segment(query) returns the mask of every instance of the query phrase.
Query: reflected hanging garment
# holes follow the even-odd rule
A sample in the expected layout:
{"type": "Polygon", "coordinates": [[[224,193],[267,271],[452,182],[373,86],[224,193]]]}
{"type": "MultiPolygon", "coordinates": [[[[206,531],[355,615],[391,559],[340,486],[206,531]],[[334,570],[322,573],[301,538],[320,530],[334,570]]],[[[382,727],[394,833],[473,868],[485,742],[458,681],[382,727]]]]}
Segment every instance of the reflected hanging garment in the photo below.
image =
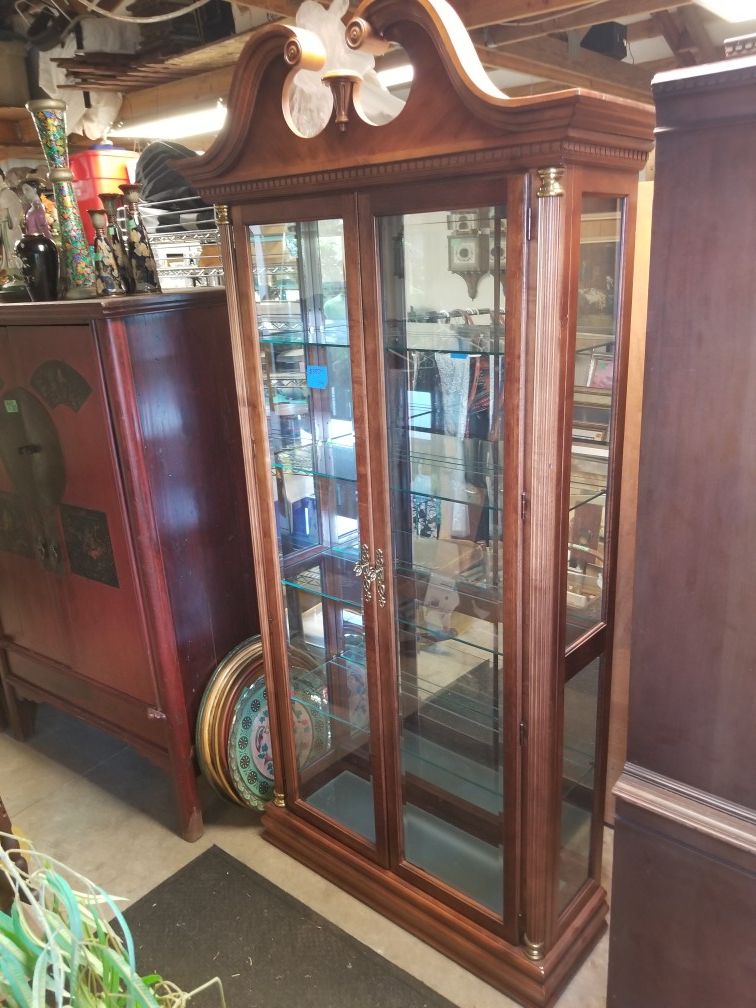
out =
{"type": "MultiPolygon", "coordinates": [[[[430,412],[427,429],[434,433],[444,433],[444,405],[439,371],[436,361],[436,353],[428,351],[410,351],[412,374],[412,391],[428,393],[430,400],[430,412]]],[[[410,426],[414,426],[412,423],[410,418],[410,426]]]]}
{"type": "Polygon", "coordinates": [[[489,357],[480,355],[473,358],[470,373],[467,418],[464,446],[465,481],[471,486],[480,488],[483,492],[481,505],[468,505],[470,538],[477,542],[488,542],[490,537],[488,504],[489,500],[486,474],[490,471],[491,455],[491,446],[489,441],[491,397],[490,392],[490,370],[489,357]]]}
{"type": "Polygon", "coordinates": [[[467,418],[467,399],[470,369],[470,356],[453,357],[448,353],[436,353],[436,364],[439,374],[444,420],[444,433],[458,437],[463,436],[467,418]]]}

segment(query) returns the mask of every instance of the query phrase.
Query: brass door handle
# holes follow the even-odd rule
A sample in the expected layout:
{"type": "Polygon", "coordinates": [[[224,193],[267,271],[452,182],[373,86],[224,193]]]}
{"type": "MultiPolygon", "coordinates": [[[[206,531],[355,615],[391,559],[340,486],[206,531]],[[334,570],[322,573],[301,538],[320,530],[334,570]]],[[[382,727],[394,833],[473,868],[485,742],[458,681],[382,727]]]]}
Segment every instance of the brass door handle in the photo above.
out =
{"type": "Polygon", "coordinates": [[[371,602],[373,597],[372,590],[373,583],[376,583],[379,606],[384,607],[386,603],[386,594],[384,574],[384,555],[382,549],[376,549],[376,563],[371,565],[368,544],[361,544],[360,560],[356,562],[353,569],[356,576],[362,579],[363,585],[363,597],[365,602],[371,602]]]}

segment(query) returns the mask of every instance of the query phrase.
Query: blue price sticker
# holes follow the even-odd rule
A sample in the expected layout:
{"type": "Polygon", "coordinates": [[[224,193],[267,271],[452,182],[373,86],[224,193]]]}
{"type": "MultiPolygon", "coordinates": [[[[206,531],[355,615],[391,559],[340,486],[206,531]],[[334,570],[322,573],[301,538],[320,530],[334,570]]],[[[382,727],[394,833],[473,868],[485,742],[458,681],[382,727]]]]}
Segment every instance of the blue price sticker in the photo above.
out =
{"type": "Polygon", "coordinates": [[[306,369],[306,376],[307,386],[314,389],[325,389],[328,385],[328,370],[326,366],[320,365],[308,365],[306,369]]]}

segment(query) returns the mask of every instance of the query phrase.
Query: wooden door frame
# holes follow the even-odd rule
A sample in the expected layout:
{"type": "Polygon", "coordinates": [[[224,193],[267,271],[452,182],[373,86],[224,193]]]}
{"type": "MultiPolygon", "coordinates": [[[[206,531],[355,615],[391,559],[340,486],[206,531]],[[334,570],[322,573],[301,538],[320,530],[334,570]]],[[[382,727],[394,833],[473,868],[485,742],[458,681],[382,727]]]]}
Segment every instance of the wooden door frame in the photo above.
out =
{"type": "Polygon", "coordinates": [[[371,492],[371,466],[366,428],[367,400],[362,332],[362,299],[360,278],[354,266],[359,256],[354,197],[347,195],[311,197],[246,204],[233,209],[231,276],[241,327],[233,342],[243,430],[252,442],[252,452],[244,451],[256,554],[261,558],[256,567],[259,597],[266,600],[261,606],[261,631],[265,645],[264,660],[271,715],[271,741],[276,778],[275,802],[379,865],[387,864],[385,771],[379,729],[382,720],[381,697],[377,686],[378,646],[376,635],[375,598],[363,604],[370,727],[371,772],[376,836],[375,844],[315,809],[301,796],[293,733],[285,727],[290,723],[288,666],[283,599],[278,591],[271,591],[266,576],[279,569],[275,514],[270,486],[270,460],[265,409],[260,391],[264,388],[260,360],[252,265],[247,226],[341,218],[344,223],[345,276],[350,340],[349,344],[355,433],[360,540],[373,556],[371,492]]]}
{"type": "MultiPolygon", "coordinates": [[[[513,352],[507,348],[505,374],[505,402],[511,403],[504,445],[504,486],[510,488],[503,497],[503,631],[504,643],[503,706],[504,750],[501,757],[504,774],[504,904],[503,919],[402,858],[402,788],[399,749],[399,716],[397,700],[398,664],[395,643],[396,615],[392,589],[387,604],[378,615],[384,673],[381,678],[384,711],[383,736],[386,746],[387,785],[391,863],[398,876],[515,945],[519,942],[521,776],[519,735],[522,668],[519,589],[522,555],[520,498],[522,491],[522,438],[521,347],[524,328],[527,228],[525,190],[527,183],[525,173],[505,172],[463,180],[450,178],[364,192],[357,196],[364,301],[368,383],[378,403],[386,403],[380,299],[380,268],[374,221],[377,216],[504,204],[507,209],[507,264],[518,263],[518,268],[506,270],[506,316],[516,321],[507,330],[507,339],[515,335],[513,352]]],[[[382,405],[370,412],[368,425],[375,479],[373,500],[376,546],[382,546],[390,570],[391,544],[391,510],[388,483],[388,435],[386,415],[382,405]]]]}

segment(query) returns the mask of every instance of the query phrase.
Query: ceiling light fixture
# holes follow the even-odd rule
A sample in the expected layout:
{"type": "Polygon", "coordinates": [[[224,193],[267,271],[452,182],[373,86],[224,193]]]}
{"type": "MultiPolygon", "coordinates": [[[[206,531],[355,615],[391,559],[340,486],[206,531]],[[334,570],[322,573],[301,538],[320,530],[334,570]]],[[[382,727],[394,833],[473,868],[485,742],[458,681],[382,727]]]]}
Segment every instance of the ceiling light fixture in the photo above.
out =
{"type": "Polygon", "coordinates": [[[698,0],[698,4],[724,20],[735,23],[756,19],[756,2],[752,0],[698,0]]]}
{"type": "Polygon", "coordinates": [[[148,139],[172,140],[218,132],[225,122],[227,111],[226,107],[219,103],[215,106],[191,112],[148,121],[120,126],[111,130],[108,136],[148,139]]]}

